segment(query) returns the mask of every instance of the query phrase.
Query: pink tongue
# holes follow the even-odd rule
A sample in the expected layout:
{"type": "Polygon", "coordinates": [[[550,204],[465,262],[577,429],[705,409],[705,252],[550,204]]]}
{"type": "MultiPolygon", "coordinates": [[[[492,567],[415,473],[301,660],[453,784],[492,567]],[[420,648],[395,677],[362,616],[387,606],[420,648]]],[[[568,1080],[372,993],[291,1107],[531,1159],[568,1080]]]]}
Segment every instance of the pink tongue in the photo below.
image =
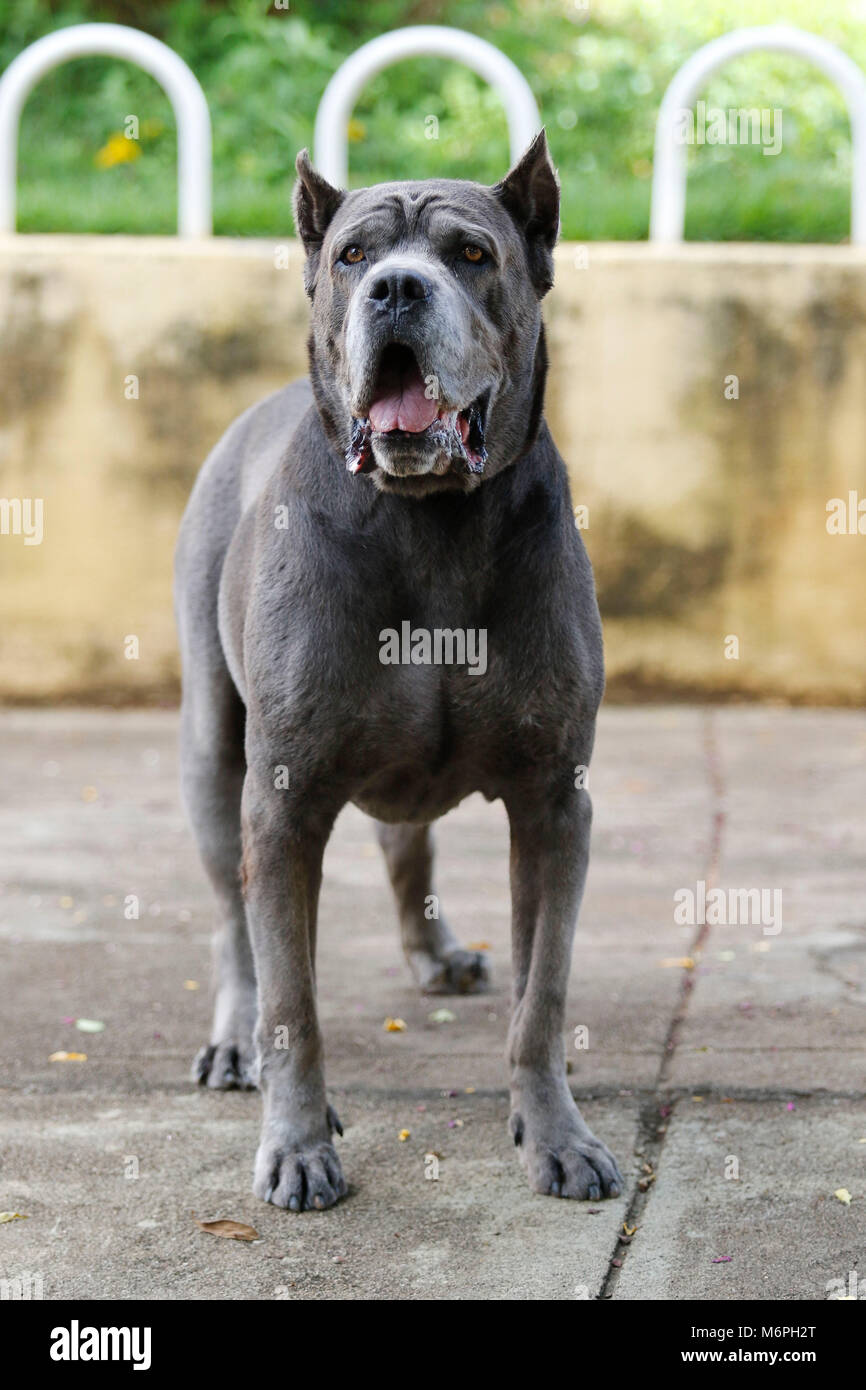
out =
{"type": "Polygon", "coordinates": [[[370,423],[374,431],[382,433],[397,429],[414,433],[423,431],[438,417],[439,409],[437,401],[426,396],[424,383],[417,365],[387,370],[382,377],[382,393],[371,405],[369,411],[370,423]]]}

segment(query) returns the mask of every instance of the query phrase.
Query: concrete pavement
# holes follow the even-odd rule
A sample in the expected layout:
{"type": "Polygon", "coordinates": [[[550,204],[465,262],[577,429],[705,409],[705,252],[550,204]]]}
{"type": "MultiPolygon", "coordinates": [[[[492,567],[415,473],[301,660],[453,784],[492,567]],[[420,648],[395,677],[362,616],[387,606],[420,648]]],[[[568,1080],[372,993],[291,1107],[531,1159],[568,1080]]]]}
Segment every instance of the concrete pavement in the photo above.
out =
{"type": "Polygon", "coordinates": [[[494,986],[486,996],[426,999],[416,995],[400,955],[394,914],[369,822],[351,808],[342,815],[327,853],[320,930],[319,992],[330,1090],[346,1129],[340,1145],[351,1196],[331,1213],[294,1216],[256,1202],[249,1190],[260,1108],[256,1095],[199,1093],[187,1080],[190,1060],[207,1035],[211,900],[177,799],[174,712],[6,711],[0,715],[0,957],[4,987],[0,1085],[0,1209],[27,1217],[0,1224],[0,1280],[39,1277],[45,1298],[316,1299],[826,1299],[839,1279],[866,1297],[866,868],[863,846],[866,716],[852,711],[608,707],[602,717],[593,769],[594,853],[570,985],[567,1043],[574,1089],[594,1130],[615,1150],[629,1186],[621,1200],[593,1205],[544,1199],[529,1192],[508,1137],[504,1053],[509,977],[507,834],[503,809],[472,798],[440,824],[438,893],[464,941],[488,943],[494,986]],[[760,922],[677,922],[675,904],[699,887],[764,891],[760,922]],[[222,1216],[253,1224],[262,1240],[247,1245],[206,1235],[194,1221],[222,1216]],[[87,1061],[50,1061],[56,1052],[86,1052],[87,1061]],[[385,1032],[385,1017],[402,1017],[406,1031],[385,1032]],[[77,1029],[80,1018],[106,1025],[94,1034],[77,1029]],[[588,1048],[573,1046],[577,1027],[587,1029],[588,1048]]]}

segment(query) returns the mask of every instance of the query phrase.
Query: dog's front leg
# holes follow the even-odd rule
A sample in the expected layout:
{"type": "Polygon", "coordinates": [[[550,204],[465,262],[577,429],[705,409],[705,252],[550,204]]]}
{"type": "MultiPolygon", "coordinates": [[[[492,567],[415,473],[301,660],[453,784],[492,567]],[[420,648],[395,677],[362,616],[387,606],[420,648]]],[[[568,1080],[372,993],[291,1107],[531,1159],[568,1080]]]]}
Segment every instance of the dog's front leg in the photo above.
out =
{"type": "Polygon", "coordinates": [[[591,820],[589,792],[568,787],[563,794],[527,795],[525,789],[507,801],[511,830],[513,1013],[509,1035],[511,1078],[511,1131],[534,1191],[557,1196],[596,1200],[603,1196],[619,1196],[623,1181],[613,1155],[589,1130],[572,1096],[567,1082],[563,1037],[565,1005],[573,935],[587,871],[591,820]]]}
{"type": "Polygon", "coordinates": [[[256,1034],[260,1085],[264,1101],[263,1128],[255,1165],[253,1191],[264,1200],[295,1211],[332,1206],[347,1191],[339,1160],[331,1140],[333,1130],[341,1131],[338,1119],[326,1100],[321,1037],[316,1010],[314,970],[316,915],[323,853],[333,819],[312,813],[310,799],[274,786],[273,768],[266,758],[251,758],[243,792],[242,815],[244,847],[243,870],[248,917],[259,989],[259,1013],[256,1034]]]}

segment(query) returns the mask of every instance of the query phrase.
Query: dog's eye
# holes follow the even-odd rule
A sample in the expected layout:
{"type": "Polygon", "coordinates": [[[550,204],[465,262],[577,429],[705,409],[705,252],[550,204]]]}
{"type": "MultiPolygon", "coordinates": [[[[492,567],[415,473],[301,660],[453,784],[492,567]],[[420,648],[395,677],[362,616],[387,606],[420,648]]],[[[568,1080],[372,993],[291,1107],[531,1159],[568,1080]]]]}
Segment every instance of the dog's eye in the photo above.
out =
{"type": "Polygon", "coordinates": [[[464,245],[462,252],[464,259],[474,264],[480,264],[485,258],[485,254],[482,248],[472,244],[464,245]]]}
{"type": "Polygon", "coordinates": [[[362,262],[365,258],[365,254],[362,248],[356,245],[351,245],[344,250],[340,257],[341,262],[348,264],[356,264],[362,262]]]}

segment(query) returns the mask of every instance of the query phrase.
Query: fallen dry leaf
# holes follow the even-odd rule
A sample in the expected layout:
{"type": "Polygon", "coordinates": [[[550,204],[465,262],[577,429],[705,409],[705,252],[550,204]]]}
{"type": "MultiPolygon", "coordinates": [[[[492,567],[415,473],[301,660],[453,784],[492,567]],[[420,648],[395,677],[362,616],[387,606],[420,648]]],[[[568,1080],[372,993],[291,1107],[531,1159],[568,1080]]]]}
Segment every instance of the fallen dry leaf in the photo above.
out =
{"type": "Polygon", "coordinates": [[[623,1221],[623,1231],[626,1236],[630,1237],[634,1235],[636,1231],[637,1226],[629,1227],[627,1223],[623,1221]]]}
{"type": "Polygon", "coordinates": [[[399,1032],[406,1031],[407,1025],[402,1019],[397,1018],[386,1017],[383,1024],[384,1030],[390,1032],[399,1032]]]}
{"type": "Polygon", "coordinates": [[[411,1130],[404,1128],[399,1133],[398,1138],[400,1142],[404,1142],[411,1137],[411,1130]]]}
{"type": "Polygon", "coordinates": [[[481,951],[488,951],[492,949],[491,944],[485,941],[480,941],[467,943],[466,949],[481,951]]]}
{"type": "Polygon", "coordinates": [[[851,1195],[847,1188],[841,1188],[834,1191],[834,1195],[843,1205],[850,1205],[852,1200],[851,1195]]]}
{"type": "Polygon", "coordinates": [[[196,1224],[205,1232],[221,1237],[240,1241],[249,1242],[260,1239],[258,1232],[250,1226],[230,1219],[217,1219],[209,1221],[196,1220],[196,1224]]]}
{"type": "Polygon", "coordinates": [[[81,1018],[76,1020],[75,1025],[78,1030],[86,1033],[93,1034],[102,1032],[105,1028],[104,1022],[97,1020],[81,1018]]]}
{"type": "Polygon", "coordinates": [[[28,1219],[26,1214],[14,1212],[1,1211],[0,1214],[0,1224],[2,1224],[16,1220],[28,1219]]]}
{"type": "Polygon", "coordinates": [[[691,970],[695,965],[694,958],[686,956],[677,958],[665,958],[657,962],[661,968],[679,968],[691,970]]]}
{"type": "Polygon", "coordinates": [[[87,1061],[87,1054],[78,1052],[59,1051],[50,1055],[49,1061],[54,1062],[58,1062],[87,1061]]]}

